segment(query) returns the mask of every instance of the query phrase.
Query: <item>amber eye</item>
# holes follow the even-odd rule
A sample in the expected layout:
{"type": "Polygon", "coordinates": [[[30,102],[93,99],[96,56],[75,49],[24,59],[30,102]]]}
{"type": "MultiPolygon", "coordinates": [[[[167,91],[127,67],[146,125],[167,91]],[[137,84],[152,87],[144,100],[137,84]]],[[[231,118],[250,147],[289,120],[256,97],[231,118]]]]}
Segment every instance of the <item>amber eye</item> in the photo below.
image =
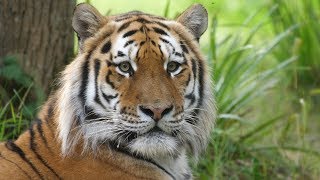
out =
{"type": "Polygon", "coordinates": [[[167,70],[169,73],[173,73],[174,72],[179,68],[180,64],[177,62],[172,61],[168,63],[167,66],[167,70]]]}
{"type": "Polygon", "coordinates": [[[121,71],[125,73],[129,73],[132,69],[130,63],[128,62],[121,62],[118,66],[121,71]]]}

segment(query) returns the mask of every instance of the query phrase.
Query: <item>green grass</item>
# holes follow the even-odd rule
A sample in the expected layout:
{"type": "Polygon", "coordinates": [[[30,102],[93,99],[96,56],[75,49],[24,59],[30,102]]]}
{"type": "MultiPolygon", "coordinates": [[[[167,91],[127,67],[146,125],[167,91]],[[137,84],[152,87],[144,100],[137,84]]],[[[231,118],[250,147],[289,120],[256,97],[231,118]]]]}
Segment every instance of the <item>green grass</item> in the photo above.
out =
{"type": "Polygon", "coordinates": [[[11,139],[16,139],[30,124],[30,120],[26,118],[25,119],[24,112],[26,107],[22,98],[20,97],[19,96],[17,92],[16,93],[8,102],[3,105],[1,103],[0,108],[0,141],[3,141],[11,139]],[[19,99],[20,103],[18,106],[14,105],[16,103],[12,103],[17,100],[15,99],[19,99]]]}
{"type": "Polygon", "coordinates": [[[201,179],[268,179],[272,177],[276,179],[299,178],[314,178],[319,176],[320,163],[314,164],[308,159],[320,159],[320,152],[311,148],[306,138],[308,123],[308,105],[304,99],[300,99],[298,107],[290,104],[298,99],[288,90],[282,91],[289,86],[286,75],[294,68],[299,57],[297,54],[285,54],[279,59],[276,55],[283,42],[287,42],[291,36],[300,26],[293,24],[272,37],[263,38],[261,34],[278,7],[273,6],[261,21],[250,26],[252,18],[258,13],[254,13],[238,27],[232,26],[233,30],[218,41],[216,32],[219,25],[217,18],[213,18],[210,37],[210,48],[208,56],[213,65],[213,78],[215,82],[216,97],[219,110],[219,114],[215,129],[212,135],[212,140],[206,153],[200,164],[195,170],[195,174],[201,179]],[[257,44],[256,36],[264,42],[257,44]],[[290,99],[282,99],[286,92],[290,99]]]}
{"type": "Polygon", "coordinates": [[[289,39],[281,44],[279,50],[275,55],[280,58],[291,54],[295,54],[299,56],[299,59],[296,63],[296,65],[292,71],[292,88],[306,90],[314,88],[320,88],[320,62],[318,58],[320,57],[320,50],[315,47],[320,47],[320,2],[316,0],[302,1],[297,1],[283,0],[279,1],[273,0],[272,2],[277,5],[277,9],[272,16],[273,29],[275,34],[277,34],[295,23],[299,27],[292,32],[289,39]]]}
{"type": "Polygon", "coordinates": [[[9,57],[0,58],[0,82],[1,80],[0,89],[0,141],[17,138],[25,128],[27,128],[30,123],[30,120],[34,118],[38,107],[42,101],[43,96],[40,90],[34,86],[33,80],[26,74],[23,71],[17,62],[17,58],[13,56],[7,56],[9,57]]]}
{"type": "MultiPolygon", "coordinates": [[[[145,5],[139,9],[139,3],[134,2],[132,6],[119,6],[123,1],[111,2],[109,7],[105,1],[91,0],[90,2],[109,13],[125,12],[133,8],[168,17],[173,17],[193,2],[203,2],[209,11],[210,18],[210,27],[201,40],[201,46],[213,70],[212,77],[215,83],[215,92],[219,111],[218,118],[208,149],[194,169],[194,176],[199,179],[316,179],[320,177],[320,144],[318,140],[320,136],[318,129],[320,128],[318,107],[320,100],[319,71],[320,24],[319,4],[316,0],[292,2],[288,0],[276,1],[272,0],[256,1],[248,0],[247,6],[241,6],[238,2],[234,8],[231,0],[212,2],[200,0],[194,1],[171,1],[159,2],[159,6],[145,5]],[[230,13],[227,17],[225,12],[230,13]],[[227,8],[228,3],[231,7],[227,8]]],[[[25,113],[27,108],[34,112],[36,106],[28,106],[34,95],[28,82],[26,86],[20,83],[20,75],[14,79],[1,72],[2,67],[0,65],[0,78],[5,79],[7,84],[0,84],[1,97],[0,112],[0,140],[15,138],[29,125],[30,113],[25,113]]],[[[16,66],[13,72],[21,71],[16,66]]],[[[140,3],[149,1],[139,0],[140,3]]]]}

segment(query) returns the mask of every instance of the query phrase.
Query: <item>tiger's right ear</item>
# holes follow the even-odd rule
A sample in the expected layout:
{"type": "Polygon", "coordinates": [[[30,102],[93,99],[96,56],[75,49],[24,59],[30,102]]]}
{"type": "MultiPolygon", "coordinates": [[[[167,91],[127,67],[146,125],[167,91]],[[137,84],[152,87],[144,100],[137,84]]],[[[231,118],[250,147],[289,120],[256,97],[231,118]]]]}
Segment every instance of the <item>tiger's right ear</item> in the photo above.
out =
{"type": "Polygon", "coordinates": [[[197,40],[198,42],[200,38],[200,37],[206,30],[208,26],[208,14],[206,9],[200,4],[195,4],[191,6],[180,15],[177,19],[178,23],[179,22],[186,27],[187,27],[190,32],[194,35],[197,40]]]}
{"type": "Polygon", "coordinates": [[[106,18],[97,11],[94,7],[90,5],[85,3],[82,3],[77,5],[75,9],[73,14],[72,25],[74,30],[77,34],[79,42],[79,46],[80,50],[82,49],[82,45],[85,39],[89,38],[89,37],[93,36],[93,34],[97,32],[100,27],[106,22],[106,18]]]}

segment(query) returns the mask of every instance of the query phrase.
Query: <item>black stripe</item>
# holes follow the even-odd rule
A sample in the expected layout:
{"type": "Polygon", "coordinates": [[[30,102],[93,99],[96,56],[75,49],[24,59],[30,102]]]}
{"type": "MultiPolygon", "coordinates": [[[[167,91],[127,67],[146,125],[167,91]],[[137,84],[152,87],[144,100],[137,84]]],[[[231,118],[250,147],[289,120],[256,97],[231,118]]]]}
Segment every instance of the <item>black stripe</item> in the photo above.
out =
{"type": "Polygon", "coordinates": [[[110,75],[112,75],[112,74],[111,70],[109,70],[106,77],[106,81],[111,87],[112,88],[114,89],[115,87],[113,81],[112,83],[110,79],[110,75]]]}
{"type": "Polygon", "coordinates": [[[159,39],[167,44],[168,44],[172,47],[173,51],[174,54],[175,52],[175,47],[167,40],[160,37],[159,39]]]}
{"type": "Polygon", "coordinates": [[[168,26],[161,22],[157,21],[155,21],[155,23],[167,29],[167,30],[171,30],[170,29],[168,26]]]}
{"type": "Polygon", "coordinates": [[[200,110],[197,109],[195,110],[190,113],[192,117],[191,118],[187,117],[189,118],[186,118],[186,122],[191,123],[189,124],[195,125],[196,123],[197,121],[198,123],[199,118],[198,120],[197,114],[198,116],[198,111],[200,110]]]}
{"type": "Polygon", "coordinates": [[[89,60],[91,56],[91,53],[93,52],[89,52],[86,57],[86,59],[82,67],[82,74],[81,72],[82,79],[80,89],[79,96],[80,100],[82,103],[82,107],[86,106],[85,105],[86,99],[86,93],[89,75],[89,60]]]}
{"type": "Polygon", "coordinates": [[[85,115],[85,120],[96,120],[102,117],[99,116],[99,115],[94,112],[93,108],[89,107],[86,107],[85,109],[85,113],[86,117],[85,115]]]}
{"type": "Polygon", "coordinates": [[[168,34],[163,30],[159,28],[155,27],[153,27],[154,31],[159,34],[168,36],[168,34]]]}
{"type": "Polygon", "coordinates": [[[101,50],[101,53],[105,54],[109,52],[111,48],[112,45],[110,41],[106,42],[108,43],[105,43],[101,50]]]}
{"type": "Polygon", "coordinates": [[[145,45],[145,41],[141,41],[140,44],[141,47],[144,43],[145,45]]]}
{"type": "Polygon", "coordinates": [[[94,66],[95,82],[95,97],[94,99],[96,103],[97,103],[104,108],[106,107],[102,104],[102,103],[99,96],[98,81],[98,77],[100,69],[100,61],[99,59],[95,59],[94,66]]]}
{"type": "MultiPolygon", "coordinates": [[[[137,60],[138,62],[140,59],[139,55],[141,48],[141,47],[140,47],[137,52],[135,57],[137,60]]],[[[140,44],[141,44],[141,43],[140,42],[140,44]]]]}
{"type": "Polygon", "coordinates": [[[152,45],[156,46],[156,44],[152,39],[151,41],[152,45]]]}
{"type": "Polygon", "coordinates": [[[135,16],[136,15],[144,15],[144,13],[140,11],[131,11],[127,13],[121,14],[117,16],[115,21],[120,21],[124,18],[131,18],[135,16]]]}
{"type": "Polygon", "coordinates": [[[182,54],[177,52],[175,52],[175,55],[181,57],[182,57],[182,54]]]}
{"type": "Polygon", "coordinates": [[[118,57],[122,57],[126,55],[121,51],[118,51],[117,54],[118,57]]]}
{"type": "Polygon", "coordinates": [[[182,64],[186,64],[187,66],[187,59],[184,53],[182,53],[183,59],[183,60],[182,64]]]}
{"type": "Polygon", "coordinates": [[[140,155],[136,153],[131,153],[126,147],[120,146],[119,145],[117,142],[109,142],[109,147],[113,149],[113,150],[118,152],[121,153],[125,154],[136,159],[142,160],[150,163],[156,166],[167,174],[174,180],[176,179],[172,174],[163,167],[161,166],[157,163],[151,159],[149,159],[140,155]]]}
{"type": "Polygon", "coordinates": [[[194,84],[196,81],[197,69],[197,65],[195,60],[193,59],[191,59],[192,65],[192,69],[194,77],[194,84]]]}
{"type": "Polygon", "coordinates": [[[124,38],[131,36],[137,32],[139,30],[133,30],[129,31],[123,35],[123,39],[124,38]]]}
{"type": "Polygon", "coordinates": [[[133,21],[128,21],[130,22],[127,22],[121,25],[118,30],[117,32],[119,33],[120,32],[128,27],[129,27],[129,26],[132,22],[133,21]]]}
{"type": "Polygon", "coordinates": [[[145,33],[145,28],[146,27],[142,26],[139,28],[139,32],[140,31],[143,33],[145,33]]]}
{"type": "Polygon", "coordinates": [[[156,56],[159,56],[155,50],[153,48],[152,51],[156,56]]]}
{"type": "Polygon", "coordinates": [[[114,106],[113,109],[116,110],[116,106],[118,105],[120,101],[118,100],[114,106]]]}
{"type": "Polygon", "coordinates": [[[107,60],[106,62],[108,67],[115,66],[117,66],[117,64],[107,60]]]}
{"type": "Polygon", "coordinates": [[[44,135],[42,127],[42,121],[39,119],[34,120],[36,121],[37,125],[37,129],[42,140],[47,148],[47,149],[51,150],[50,149],[48,145],[47,141],[44,135]]]}
{"type": "Polygon", "coordinates": [[[161,45],[158,44],[158,47],[161,54],[161,57],[165,56],[164,55],[161,49],[161,45]]]}
{"type": "Polygon", "coordinates": [[[45,122],[46,122],[48,128],[53,136],[55,136],[55,134],[53,130],[50,122],[49,122],[51,117],[53,117],[54,111],[54,105],[52,105],[56,102],[54,101],[52,102],[50,102],[48,106],[48,109],[47,114],[45,118],[45,122]]]}
{"type": "Polygon", "coordinates": [[[135,15],[146,15],[146,14],[140,11],[134,10],[135,11],[131,11],[123,15],[123,16],[128,15],[130,16],[135,15]]]}
{"type": "Polygon", "coordinates": [[[129,15],[125,15],[127,16],[120,17],[114,20],[117,22],[118,22],[128,19],[129,19],[133,17],[129,15]]]}
{"type": "Polygon", "coordinates": [[[127,42],[126,42],[124,46],[124,48],[133,43],[135,41],[131,40],[127,42]]]}
{"type": "Polygon", "coordinates": [[[198,63],[199,61],[198,66],[199,64],[198,70],[199,68],[199,76],[198,74],[199,82],[199,96],[198,107],[202,106],[202,104],[204,93],[204,71],[203,62],[199,60],[198,63]]]}
{"type": "Polygon", "coordinates": [[[54,107],[53,109],[54,104],[53,106],[54,102],[50,101],[48,105],[47,115],[45,119],[46,122],[48,126],[51,125],[49,121],[50,119],[51,116],[52,118],[53,112],[54,107]]]}
{"type": "MultiPolygon", "coordinates": [[[[42,164],[48,168],[54,175],[60,179],[62,178],[53,170],[53,168],[48,165],[48,164],[37,151],[37,145],[34,140],[35,138],[35,134],[33,130],[33,125],[35,124],[31,125],[30,130],[29,128],[30,134],[30,148],[34,153],[39,160],[40,160],[42,164]]],[[[40,122],[35,122],[38,123],[40,122]]]]}
{"type": "Polygon", "coordinates": [[[13,164],[18,168],[30,179],[31,179],[31,176],[27,174],[28,173],[19,166],[19,165],[12,161],[8,159],[3,156],[2,155],[0,152],[0,157],[9,162],[13,164]]]}
{"type": "Polygon", "coordinates": [[[189,105],[190,107],[193,103],[194,105],[195,100],[195,96],[192,91],[190,94],[185,95],[185,98],[189,99],[191,101],[189,105]]]}
{"type": "Polygon", "coordinates": [[[160,37],[160,40],[168,44],[171,43],[169,41],[160,37]]]}
{"type": "Polygon", "coordinates": [[[141,17],[135,20],[137,21],[144,24],[147,24],[154,23],[141,17]]]}
{"type": "Polygon", "coordinates": [[[118,97],[118,93],[114,95],[106,95],[106,94],[102,92],[102,95],[107,102],[110,103],[111,99],[113,99],[117,97],[118,97]]]}
{"type": "MultiPolygon", "coordinates": [[[[191,114],[193,118],[188,118],[185,120],[189,123],[194,125],[198,120],[197,115],[198,117],[199,110],[200,109],[195,109],[191,114]]],[[[192,64],[192,69],[194,76],[194,82],[193,91],[190,93],[193,94],[194,92],[195,85],[196,83],[197,67],[196,61],[192,58],[191,60],[192,64]]],[[[199,94],[204,93],[202,92],[201,92],[200,88],[202,88],[202,87],[201,83],[204,83],[202,82],[200,82],[200,77],[201,79],[200,74],[202,73],[204,72],[202,72],[200,73],[200,68],[199,66],[199,94]]],[[[201,108],[200,107],[202,104],[202,97],[200,97],[197,105],[197,108],[201,108]]]]}
{"type": "Polygon", "coordinates": [[[22,149],[17,146],[13,141],[9,140],[8,142],[7,140],[6,146],[8,149],[16,153],[20,156],[20,158],[24,160],[33,170],[41,179],[44,179],[43,175],[40,174],[40,173],[32,163],[29,159],[26,158],[25,154],[22,150],[22,149]]]}
{"type": "Polygon", "coordinates": [[[186,46],[185,47],[185,43],[184,45],[182,41],[180,41],[180,45],[183,51],[188,54],[189,52],[186,46]]]}
{"type": "Polygon", "coordinates": [[[191,80],[191,74],[189,72],[187,82],[186,81],[186,86],[189,86],[189,84],[191,80]]]}

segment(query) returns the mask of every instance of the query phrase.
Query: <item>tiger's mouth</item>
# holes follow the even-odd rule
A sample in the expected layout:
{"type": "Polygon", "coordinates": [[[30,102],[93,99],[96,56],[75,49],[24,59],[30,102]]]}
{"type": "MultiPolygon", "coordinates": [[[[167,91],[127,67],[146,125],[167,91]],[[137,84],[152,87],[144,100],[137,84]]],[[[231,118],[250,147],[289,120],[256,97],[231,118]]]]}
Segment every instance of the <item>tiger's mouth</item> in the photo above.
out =
{"type": "MultiPolygon", "coordinates": [[[[178,141],[175,137],[167,133],[158,126],[155,126],[147,132],[138,135],[136,132],[131,132],[129,136],[125,137],[125,141],[121,140],[120,141],[116,140],[107,141],[103,142],[111,148],[117,151],[124,152],[135,157],[141,157],[144,159],[153,157],[157,156],[162,157],[172,156],[178,153],[179,148],[182,147],[182,143],[178,141]]],[[[125,133],[128,134],[129,130],[125,133]]]]}
{"type": "Polygon", "coordinates": [[[178,153],[179,148],[183,146],[183,143],[179,137],[175,136],[175,132],[168,132],[161,127],[155,125],[149,129],[145,129],[145,131],[141,133],[133,131],[127,130],[121,130],[121,132],[117,133],[119,135],[115,139],[108,141],[104,141],[104,143],[118,151],[124,151],[130,154],[134,154],[135,156],[140,155],[144,157],[152,157],[156,156],[163,157],[172,156],[178,153]]]}
{"type": "Polygon", "coordinates": [[[154,133],[165,133],[165,131],[164,131],[160,128],[157,126],[153,127],[152,129],[145,133],[143,134],[154,133]]]}
{"type": "Polygon", "coordinates": [[[148,131],[141,134],[136,133],[138,132],[128,131],[125,133],[127,134],[126,138],[125,138],[128,143],[131,142],[136,139],[140,137],[149,137],[158,136],[160,138],[162,136],[170,136],[174,137],[174,134],[170,134],[166,132],[159,127],[158,126],[154,126],[153,128],[148,131]]]}

